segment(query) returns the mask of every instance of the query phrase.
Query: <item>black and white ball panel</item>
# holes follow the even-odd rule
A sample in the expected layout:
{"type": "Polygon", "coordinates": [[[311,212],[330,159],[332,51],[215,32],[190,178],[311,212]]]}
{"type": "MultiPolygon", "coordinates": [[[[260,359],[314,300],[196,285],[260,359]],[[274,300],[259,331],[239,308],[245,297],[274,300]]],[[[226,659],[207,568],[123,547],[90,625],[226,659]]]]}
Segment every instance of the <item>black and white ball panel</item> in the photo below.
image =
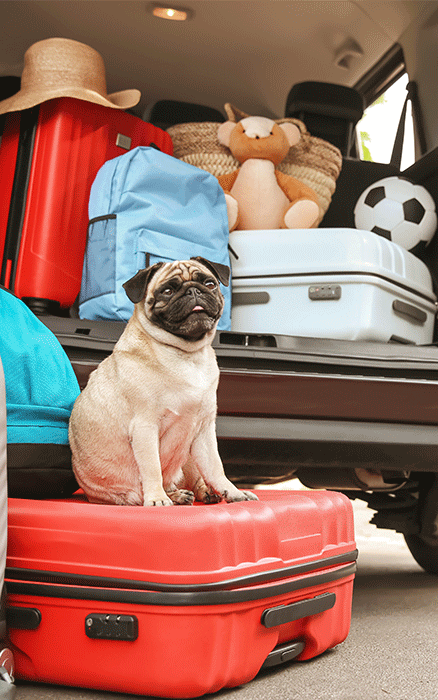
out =
{"type": "Polygon", "coordinates": [[[368,187],[360,196],[356,204],[354,212],[356,228],[371,231],[386,238],[411,251],[417,251],[419,246],[424,248],[430,241],[437,229],[437,218],[434,201],[428,191],[423,187],[415,184],[404,178],[392,176],[379,181],[368,187]]]}

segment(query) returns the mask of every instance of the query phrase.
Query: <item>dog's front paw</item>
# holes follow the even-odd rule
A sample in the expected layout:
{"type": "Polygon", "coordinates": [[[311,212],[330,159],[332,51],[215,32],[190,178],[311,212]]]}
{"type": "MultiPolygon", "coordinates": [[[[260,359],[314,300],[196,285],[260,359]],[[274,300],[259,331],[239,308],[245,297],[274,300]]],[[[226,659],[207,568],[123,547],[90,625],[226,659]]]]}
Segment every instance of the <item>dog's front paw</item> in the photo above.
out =
{"type": "Polygon", "coordinates": [[[153,506],[157,507],[168,506],[172,506],[173,504],[172,500],[166,496],[158,497],[145,498],[143,504],[145,507],[149,507],[153,506]]]}
{"type": "Polygon", "coordinates": [[[227,503],[244,501],[248,501],[252,500],[257,501],[258,497],[253,493],[249,491],[244,491],[230,492],[226,490],[221,495],[222,497],[227,503]]]}
{"type": "Polygon", "coordinates": [[[248,491],[242,491],[242,492],[245,496],[245,500],[259,501],[257,500],[259,500],[257,495],[252,492],[248,491]]]}

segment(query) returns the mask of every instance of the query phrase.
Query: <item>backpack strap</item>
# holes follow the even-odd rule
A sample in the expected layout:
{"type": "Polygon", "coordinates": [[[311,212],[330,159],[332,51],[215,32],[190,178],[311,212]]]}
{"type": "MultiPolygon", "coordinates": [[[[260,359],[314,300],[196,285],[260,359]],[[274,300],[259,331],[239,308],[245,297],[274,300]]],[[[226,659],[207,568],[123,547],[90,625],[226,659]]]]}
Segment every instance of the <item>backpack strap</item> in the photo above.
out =
{"type": "Polygon", "coordinates": [[[391,156],[390,163],[400,170],[404,139],[407,108],[408,101],[411,101],[414,118],[421,152],[422,156],[427,150],[425,135],[419,103],[417,85],[415,81],[410,81],[407,85],[407,95],[402,109],[391,156]]]}

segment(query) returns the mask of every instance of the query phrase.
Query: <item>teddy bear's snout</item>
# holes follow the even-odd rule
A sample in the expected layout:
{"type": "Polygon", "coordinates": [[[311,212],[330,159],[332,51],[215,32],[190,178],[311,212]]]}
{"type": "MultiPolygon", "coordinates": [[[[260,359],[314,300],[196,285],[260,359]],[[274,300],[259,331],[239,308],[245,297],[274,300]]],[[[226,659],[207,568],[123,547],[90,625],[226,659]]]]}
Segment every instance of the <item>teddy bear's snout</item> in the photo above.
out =
{"type": "Polygon", "coordinates": [[[250,117],[242,120],[240,123],[243,129],[244,134],[249,138],[256,139],[266,138],[272,135],[274,122],[269,119],[261,117],[250,117]]]}

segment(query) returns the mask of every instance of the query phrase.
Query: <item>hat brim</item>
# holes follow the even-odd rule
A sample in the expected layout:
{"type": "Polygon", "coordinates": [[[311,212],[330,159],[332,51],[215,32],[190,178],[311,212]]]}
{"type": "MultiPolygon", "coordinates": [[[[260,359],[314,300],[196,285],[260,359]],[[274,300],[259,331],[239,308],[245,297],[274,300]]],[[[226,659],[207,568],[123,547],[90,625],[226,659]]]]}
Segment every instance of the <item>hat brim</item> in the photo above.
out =
{"type": "Polygon", "coordinates": [[[20,91],[0,103],[0,114],[28,109],[49,100],[64,97],[70,97],[86,101],[116,109],[128,109],[135,106],[140,101],[141,95],[140,91],[136,89],[131,89],[111,94],[105,97],[96,92],[82,88],[67,88],[63,87],[58,90],[34,91],[20,91]]]}

